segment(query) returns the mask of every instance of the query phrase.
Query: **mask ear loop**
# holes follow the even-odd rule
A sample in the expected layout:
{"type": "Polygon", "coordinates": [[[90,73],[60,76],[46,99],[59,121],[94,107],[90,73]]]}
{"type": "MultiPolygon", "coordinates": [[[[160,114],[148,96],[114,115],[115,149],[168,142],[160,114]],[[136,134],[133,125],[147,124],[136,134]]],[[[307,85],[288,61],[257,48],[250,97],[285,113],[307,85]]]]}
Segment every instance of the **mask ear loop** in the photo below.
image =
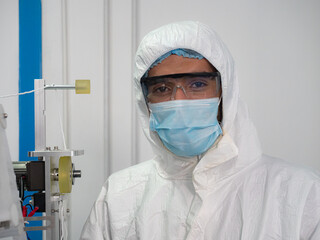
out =
{"type": "Polygon", "coordinates": [[[218,104],[218,108],[217,119],[220,126],[222,129],[223,115],[223,106],[219,104],[223,103],[222,102],[222,94],[219,98],[218,104]]]}
{"type": "Polygon", "coordinates": [[[221,105],[221,113],[220,110],[220,103],[222,103],[222,95],[221,82],[221,78],[219,77],[217,77],[216,82],[216,94],[218,94],[221,88],[221,94],[219,98],[218,105],[218,116],[220,112],[221,116],[221,121],[218,120],[218,122],[222,129],[223,112],[223,108],[221,105]]]}

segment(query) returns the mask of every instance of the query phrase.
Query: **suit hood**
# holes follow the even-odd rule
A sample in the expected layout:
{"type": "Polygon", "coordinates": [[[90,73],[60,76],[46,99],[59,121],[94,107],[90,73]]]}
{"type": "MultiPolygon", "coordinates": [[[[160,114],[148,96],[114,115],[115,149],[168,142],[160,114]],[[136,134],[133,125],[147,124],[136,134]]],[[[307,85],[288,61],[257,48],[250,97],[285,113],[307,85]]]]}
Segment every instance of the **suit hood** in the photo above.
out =
{"type": "Polygon", "coordinates": [[[231,174],[246,166],[257,159],[261,154],[260,144],[254,127],[249,116],[246,104],[239,98],[239,88],[238,79],[235,70],[234,61],[229,51],[215,31],[208,26],[202,23],[193,21],[185,21],[166,25],[151,32],[144,37],[139,46],[135,57],[134,82],[138,114],[144,133],[148,139],[156,155],[156,160],[160,173],[167,177],[185,177],[190,175],[196,169],[203,168],[208,170],[213,168],[218,171],[218,169],[223,167],[228,161],[232,161],[231,166],[226,171],[231,174]],[[221,124],[223,131],[223,135],[218,144],[210,149],[201,156],[190,158],[178,157],[167,150],[162,143],[157,134],[149,130],[149,112],[142,91],[140,81],[141,78],[154,62],[158,58],[169,51],[181,48],[190,49],[199,53],[204,57],[220,72],[221,76],[223,111],[223,120],[221,124]]]}

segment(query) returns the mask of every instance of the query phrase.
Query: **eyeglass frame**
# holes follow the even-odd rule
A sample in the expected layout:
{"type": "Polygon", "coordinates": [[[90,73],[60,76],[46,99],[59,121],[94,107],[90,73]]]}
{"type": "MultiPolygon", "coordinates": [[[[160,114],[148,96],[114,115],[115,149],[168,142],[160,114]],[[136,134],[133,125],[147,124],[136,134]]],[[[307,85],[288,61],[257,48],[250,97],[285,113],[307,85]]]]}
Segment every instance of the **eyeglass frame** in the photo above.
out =
{"type": "Polygon", "coordinates": [[[171,78],[176,79],[174,78],[191,77],[217,77],[217,87],[216,85],[217,91],[221,89],[221,76],[220,72],[196,72],[194,73],[181,73],[173,74],[163,75],[148,77],[143,77],[140,79],[140,83],[142,88],[143,93],[146,103],[148,102],[148,97],[147,99],[148,93],[148,89],[146,88],[149,83],[150,86],[150,81],[155,83],[153,84],[156,84],[158,79],[159,82],[161,82],[160,79],[167,78],[171,78]]]}

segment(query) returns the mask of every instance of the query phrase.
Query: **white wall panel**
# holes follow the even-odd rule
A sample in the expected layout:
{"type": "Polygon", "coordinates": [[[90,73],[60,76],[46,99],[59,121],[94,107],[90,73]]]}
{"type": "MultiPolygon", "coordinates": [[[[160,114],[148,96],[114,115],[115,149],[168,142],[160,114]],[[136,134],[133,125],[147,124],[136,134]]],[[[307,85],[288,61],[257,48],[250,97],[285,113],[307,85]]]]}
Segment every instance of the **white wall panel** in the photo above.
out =
{"type": "MultiPolygon", "coordinates": [[[[0,3],[0,71],[0,96],[4,95],[13,94],[18,92],[19,74],[19,13],[18,0],[1,0],[0,3]]],[[[12,161],[19,161],[19,120],[18,97],[12,97],[10,98],[0,98],[0,104],[2,104],[5,110],[8,115],[6,132],[12,161]]]]}
{"type": "Polygon", "coordinates": [[[79,239],[80,231],[89,212],[94,200],[97,196],[105,179],[104,168],[105,161],[104,150],[104,122],[103,124],[104,116],[104,69],[104,31],[103,27],[104,13],[104,2],[101,0],[91,1],[85,0],[75,1],[68,1],[67,9],[68,59],[68,82],[71,83],[76,79],[91,79],[91,95],[77,95],[69,93],[69,102],[68,111],[69,117],[68,121],[70,145],[73,148],[85,149],[85,155],[76,160],[76,166],[83,171],[83,177],[77,181],[72,194],[71,207],[71,227],[72,239],[79,239]]]}
{"type": "Polygon", "coordinates": [[[110,157],[110,164],[111,172],[117,171],[131,165],[132,161],[132,153],[133,149],[132,144],[132,117],[133,113],[132,90],[132,17],[132,1],[128,0],[124,1],[118,1],[114,0],[110,2],[109,18],[110,22],[109,40],[110,57],[110,73],[109,71],[110,80],[109,84],[110,90],[110,157]]]}

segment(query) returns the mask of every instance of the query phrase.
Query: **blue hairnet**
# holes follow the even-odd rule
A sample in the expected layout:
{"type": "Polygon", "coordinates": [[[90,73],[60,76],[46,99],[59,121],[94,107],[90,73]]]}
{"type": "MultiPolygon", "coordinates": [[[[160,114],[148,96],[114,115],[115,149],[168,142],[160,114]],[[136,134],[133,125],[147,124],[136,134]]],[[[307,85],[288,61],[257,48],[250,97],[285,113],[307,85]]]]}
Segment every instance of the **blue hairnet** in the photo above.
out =
{"type": "Polygon", "coordinates": [[[147,77],[148,75],[149,70],[160,63],[165,59],[171,55],[176,55],[185,57],[190,58],[195,58],[199,59],[199,60],[204,58],[202,55],[195,51],[188,49],[175,49],[166,53],[157,59],[150,67],[146,72],[144,76],[147,77]]]}

